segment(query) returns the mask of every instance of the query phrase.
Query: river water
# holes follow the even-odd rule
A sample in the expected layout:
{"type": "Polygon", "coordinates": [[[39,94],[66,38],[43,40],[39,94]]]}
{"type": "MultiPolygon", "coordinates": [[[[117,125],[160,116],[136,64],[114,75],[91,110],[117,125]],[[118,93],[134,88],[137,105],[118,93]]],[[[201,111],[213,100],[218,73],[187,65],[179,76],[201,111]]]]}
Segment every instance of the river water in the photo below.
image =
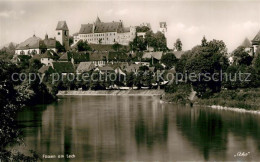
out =
{"type": "Polygon", "coordinates": [[[195,160],[260,160],[260,116],[255,114],[240,113],[229,111],[198,107],[193,108],[166,103],[160,103],[159,98],[155,97],[127,96],[67,96],[60,99],[56,103],[28,108],[18,114],[18,121],[24,133],[24,145],[18,147],[25,152],[29,150],[36,150],[40,156],[45,155],[56,155],[55,159],[42,159],[48,161],[121,161],[130,160],[147,161],[156,160],[160,161],[195,160]],[[65,155],[63,159],[58,159],[58,155],[65,155]],[[70,154],[70,159],[65,156],[70,154]]]}

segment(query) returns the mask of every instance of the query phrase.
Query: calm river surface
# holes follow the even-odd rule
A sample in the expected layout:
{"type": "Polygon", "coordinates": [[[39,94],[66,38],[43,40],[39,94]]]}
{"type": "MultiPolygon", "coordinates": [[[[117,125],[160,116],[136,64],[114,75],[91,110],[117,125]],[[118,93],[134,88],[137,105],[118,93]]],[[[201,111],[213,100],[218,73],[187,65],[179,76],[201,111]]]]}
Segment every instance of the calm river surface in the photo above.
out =
{"type": "MultiPolygon", "coordinates": [[[[216,110],[208,108],[201,108],[197,107],[191,108],[172,104],[160,103],[158,97],[122,96],[68,96],[61,98],[58,102],[48,105],[29,108],[18,114],[19,125],[23,128],[24,134],[25,146],[20,146],[26,151],[32,149],[36,151],[40,154],[53,155],[75,155],[75,159],[62,159],[61,161],[119,161],[132,160],[146,161],[157,160],[161,161],[192,160],[260,160],[260,115],[239,113],[230,111],[216,110]],[[246,157],[233,156],[239,152],[249,153],[246,157]]],[[[59,161],[58,159],[52,159],[52,161],[59,161]]]]}

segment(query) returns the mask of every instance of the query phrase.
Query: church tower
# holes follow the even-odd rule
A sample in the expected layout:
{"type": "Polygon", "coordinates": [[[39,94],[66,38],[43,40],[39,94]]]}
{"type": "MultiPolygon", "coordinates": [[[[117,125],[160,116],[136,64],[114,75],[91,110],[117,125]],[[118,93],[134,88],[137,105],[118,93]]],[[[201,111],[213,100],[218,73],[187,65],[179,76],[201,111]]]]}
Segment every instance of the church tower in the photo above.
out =
{"type": "Polygon", "coordinates": [[[56,28],[56,40],[60,42],[62,46],[63,45],[67,51],[68,49],[69,51],[70,46],[69,45],[69,31],[68,27],[66,23],[66,21],[59,21],[56,28]]]}
{"type": "Polygon", "coordinates": [[[160,22],[160,26],[159,30],[165,35],[167,31],[167,27],[166,22],[160,22]]]}

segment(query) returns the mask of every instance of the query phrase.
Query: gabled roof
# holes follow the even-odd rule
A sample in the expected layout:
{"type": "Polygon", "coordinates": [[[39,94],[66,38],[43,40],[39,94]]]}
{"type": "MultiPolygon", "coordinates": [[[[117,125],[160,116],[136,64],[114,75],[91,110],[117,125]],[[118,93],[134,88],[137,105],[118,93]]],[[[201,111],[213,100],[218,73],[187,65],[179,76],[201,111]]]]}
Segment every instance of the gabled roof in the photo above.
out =
{"type": "Polygon", "coordinates": [[[128,65],[125,69],[126,72],[135,72],[139,70],[139,67],[142,65],[136,64],[130,64],[132,65],[128,65]]]}
{"type": "Polygon", "coordinates": [[[43,58],[52,58],[53,60],[55,53],[54,51],[47,50],[45,53],[40,55],[42,59],[43,58]]]}
{"type": "Polygon", "coordinates": [[[91,62],[80,62],[80,63],[77,68],[77,72],[86,72],[91,70],[95,68],[95,65],[91,62]]]}
{"type": "Polygon", "coordinates": [[[69,61],[68,53],[67,52],[63,54],[59,59],[59,61],[69,61]]]}
{"type": "Polygon", "coordinates": [[[113,32],[117,32],[118,29],[121,23],[122,22],[110,22],[106,23],[102,22],[95,25],[95,27],[94,32],[97,33],[113,32]]]}
{"type": "Polygon", "coordinates": [[[37,54],[32,57],[32,59],[36,59],[40,60],[42,58],[49,58],[54,59],[54,54],[52,50],[52,52],[48,50],[43,54],[37,54]]]}
{"type": "Polygon", "coordinates": [[[77,32],[72,35],[73,36],[78,36],[79,33],[77,32]]]}
{"type": "Polygon", "coordinates": [[[89,57],[90,61],[101,61],[108,60],[108,52],[106,51],[97,51],[93,52],[89,52],[89,57]]]}
{"type": "Polygon", "coordinates": [[[93,24],[82,24],[80,29],[79,34],[88,34],[93,32],[93,24]]]}
{"type": "Polygon", "coordinates": [[[122,22],[106,22],[108,23],[103,22],[99,22],[99,23],[94,24],[96,25],[90,24],[82,24],[80,29],[79,34],[88,34],[93,32],[93,26],[94,28],[94,33],[99,33],[114,32],[118,32],[116,31],[120,28],[118,27],[122,27],[122,22]]]}
{"type": "Polygon", "coordinates": [[[37,49],[48,48],[48,49],[52,48],[56,48],[56,40],[52,38],[42,40],[41,38],[37,37],[34,35],[33,36],[25,40],[24,42],[20,43],[16,49],[20,50],[29,49],[37,49]]]}
{"type": "Polygon", "coordinates": [[[258,44],[260,41],[260,31],[259,31],[252,41],[252,44],[258,44]]]}
{"type": "Polygon", "coordinates": [[[173,53],[177,59],[181,58],[181,56],[186,52],[184,51],[174,51],[173,53]]]}
{"type": "Polygon", "coordinates": [[[43,41],[41,41],[41,38],[37,37],[34,35],[33,36],[25,40],[24,42],[20,43],[16,49],[20,50],[29,49],[33,49],[44,48],[44,46],[45,46],[43,41]]]}
{"type": "Polygon", "coordinates": [[[48,70],[52,67],[51,66],[47,66],[43,65],[38,71],[40,73],[46,73],[44,72],[48,70]]]}
{"type": "Polygon", "coordinates": [[[118,67],[116,68],[115,69],[115,73],[122,75],[127,75],[120,69],[122,68],[118,67]]]}
{"type": "Polygon", "coordinates": [[[43,40],[45,45],[46,45],[47,48],[56,48],[56,40],[52,38],[47,38],[49,39],[45,39],[43,40]]]}
{"type": "Polygon", "coordinates": [[[56,30],[69,30],[67,25],[66,22],[67,21],[59,21],[57,25],[56,30]]]}
{"type": "Polygon", "coordinates": [[[248,48],[252,47],[252,45],[248,38],[245,38],[245,39],[241,45],[242,46],[246,48],[248,48]]]}
{"type": "Polygon", "coordinates": [[[73,64],[70,62],[55,62],[51,63],[53,64],[53,69],[58,73],[73,73],[75,72],[73,64]]]}
{"type": "Polygon", "coordinates": [[[108,60],[110,61],[114,61],[112,60],[117,61],[123,61],[121,62],[127,61],[128,57],[128,55],[124,52],[114,52],[110,51],[108,56],[108,60]]]}
{"type": "Polygon", "coordinates": [[[103,67],[98,67],[99,70],[104,72],[105,71],[113,71],[115,70],[111,67],[109,66],[105,66],[103,67]]]}
{"type": "Polygon", "coordinates": [[[161,58],[163,54],[163,52],[161,51],[159,52],[145,52],[142,58],[147,59],[152,58],[152,57],[158,60],[161,60],[161,58]]]}

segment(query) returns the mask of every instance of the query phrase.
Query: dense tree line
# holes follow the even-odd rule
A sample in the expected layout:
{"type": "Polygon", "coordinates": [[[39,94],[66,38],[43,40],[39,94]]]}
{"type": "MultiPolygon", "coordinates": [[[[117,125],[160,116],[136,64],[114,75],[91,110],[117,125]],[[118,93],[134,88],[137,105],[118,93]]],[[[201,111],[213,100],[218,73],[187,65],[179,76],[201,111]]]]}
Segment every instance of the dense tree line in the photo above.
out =
{"type": "Polygon", "coordinates": [[[203,98],[207,98],[211,96],[215,93],[217,93],[224,89],[252,88],[260,87],[260,81],[259,83],[260,75],[259,69],[260,67],[260,52],[259,48],[255,54],[255,57],[251,56],[246,52],[244,47],[239,47],[232,52],[233,62],[229,62],[227,50],[225,43],[223,41],[217,40],[207,41],[204,36],[200,45],[196,46],[190,50],[185,52],[181,57],[176,63],[175,69],[177,73],[181,73],[184,75],[196,74],[193,79],[186,82],[180,78],[175,78],[188,84],[192,85],[193,89],[197,92],[197,96],[203,98]],[[243,76],[241,81],[238,77],[239,73],[250,74],[250,75],[247,82],[243,76]],[[210,79],[205,75],[214,76],[215,79],[210,79]],[[236,80],[233,79],[236,77],[236,80]]]}
{"type": "Polygon", "coordinates": [[[34,97],[33,99],[37,99],[36,95],[42,95],[40,89],[44,90],[44,87],[35,87],[27,82],[15,82],[12,78],[12,74],[21,71],[17,66],[9,62],[1,61],[0,62],[0,117],[1,124],[0,125],[0,142],[1,140],[0,149],[0,159],[3,161],[35,161],[40,158],[33,151],[31,156],[26,156],[19,152],[15,152],[5,149],[9,146],[18,144],[22,144],[21,132],[20,132],[15,121],[16,113],[34,97]]]}

